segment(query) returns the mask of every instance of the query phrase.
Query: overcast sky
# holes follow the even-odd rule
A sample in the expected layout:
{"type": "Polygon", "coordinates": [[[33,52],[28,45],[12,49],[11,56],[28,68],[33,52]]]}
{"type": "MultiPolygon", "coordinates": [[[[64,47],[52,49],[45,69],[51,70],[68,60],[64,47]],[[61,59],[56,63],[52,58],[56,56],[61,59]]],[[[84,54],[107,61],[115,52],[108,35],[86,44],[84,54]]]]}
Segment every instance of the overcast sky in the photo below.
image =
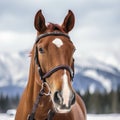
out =
{"type": "Polygon", "coordinates": [[[77,53],[88,54],[94,51],[102,51],[106,50],[113,49],[120,51],[120,0],[18,0],[20,1],[14,0],[0,0],[0,52],[4,52],[7,51],[11,52],[16,51],[21,51],[25,49],[31,49],[34,42],[36,34],[36,30],[35,30],[33,25],[34,19],[34,17],[36,13],[41,8],[46,19],[46,23],[49,22],[58,23],[62,23],[69,9],[70,9],[74,12],[76,20],[75,26],[73,30],[69,33],[73,42],[75,45],[77,49],[77,53]]]}

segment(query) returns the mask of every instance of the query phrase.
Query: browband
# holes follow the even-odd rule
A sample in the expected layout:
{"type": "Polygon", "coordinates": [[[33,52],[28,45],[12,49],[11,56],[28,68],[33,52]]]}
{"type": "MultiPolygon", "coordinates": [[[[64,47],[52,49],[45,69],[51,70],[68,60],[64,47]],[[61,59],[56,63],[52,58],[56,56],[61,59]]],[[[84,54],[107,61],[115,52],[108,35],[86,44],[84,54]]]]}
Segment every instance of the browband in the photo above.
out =
{"type": "Polygon", "coordinates": [[[38,36],[37,37],[35,43],[37,44],[39,40],[45,37],[50,36],[63,36],[68,38],[69,39],[70,38],[68,34],[56,31],[52,32],[49,32],[42,34],[38,36]]]}

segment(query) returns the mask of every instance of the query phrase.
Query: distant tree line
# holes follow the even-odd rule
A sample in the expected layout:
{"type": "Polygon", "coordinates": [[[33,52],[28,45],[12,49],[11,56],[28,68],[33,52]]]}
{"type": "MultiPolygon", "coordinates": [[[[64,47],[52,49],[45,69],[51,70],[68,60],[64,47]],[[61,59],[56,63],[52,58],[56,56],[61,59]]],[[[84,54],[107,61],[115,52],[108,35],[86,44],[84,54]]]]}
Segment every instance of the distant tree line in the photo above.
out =
{"type": "MultiPolygon", "coordinates": [[[[85,94],[81,96],[79,92],[78,93],[83,99],[85,103],[87,110],[88,113],[95,113],[99,114],[108,113],[120,113],[120,85],[117,90],[118,91],[112,91],[108,94],[100,94],[99,92],[93,93],[95,94],[90,94],[88,90],[85,94]]],[[[17,95],[13,97],[6,96],[2,94],[0,94],[0,112],[5,112],[9,109],[14,109],[12,108],[16,109],[19,102],[20,97],[18,96],[20,95],[17,95]]]]}
{"type": "Polygon", "coordinates": [[[17,105],[18,105],[19,99],[20,98],[19,95],[17,95],[13,97],[9,97],[8,95],[6,96],[1,93],[0,96],[0,113],[4,113],[9,109],[16,109],[17,105]]]}
{"type": "MultiPolygon", "coordinates": [[[[102,94],[98,92],[94,93],[95,94],[90,94],[88,90],[83,96],[80,96],[84,99],[83,100],[85,103],[87,110],[88,113],[94,113],[98,114],[109,113],[120,113],[120,85],[117,90],[118,91],[112,91],[108,94],[102,94]]],[[[78,94],[80,95],[79,91],[78,94]]]]}

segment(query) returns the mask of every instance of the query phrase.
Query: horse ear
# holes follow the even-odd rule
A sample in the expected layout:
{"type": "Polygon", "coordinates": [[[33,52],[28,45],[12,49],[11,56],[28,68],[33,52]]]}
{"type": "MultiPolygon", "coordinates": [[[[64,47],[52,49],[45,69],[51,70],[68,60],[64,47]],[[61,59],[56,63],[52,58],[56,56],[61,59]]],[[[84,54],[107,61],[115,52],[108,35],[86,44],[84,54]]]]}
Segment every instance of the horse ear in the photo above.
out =
{"type": "Polygon", "coordinates": [[[41,10],[40,10],[36,13],[34,21],[34,26],[36,29],[38,31],[42,33],[47,29],[46,25],[45,24],[45,19],[43,15],[41,10]]]}
{"type": "Polygon", "coordinates": [[[72,30],[72,29],[74,26],[75,18],[73,12],[70,10],[69,9],[67,16],[66,16],[62,25],[63,30],[67,33],[72,30]]]}

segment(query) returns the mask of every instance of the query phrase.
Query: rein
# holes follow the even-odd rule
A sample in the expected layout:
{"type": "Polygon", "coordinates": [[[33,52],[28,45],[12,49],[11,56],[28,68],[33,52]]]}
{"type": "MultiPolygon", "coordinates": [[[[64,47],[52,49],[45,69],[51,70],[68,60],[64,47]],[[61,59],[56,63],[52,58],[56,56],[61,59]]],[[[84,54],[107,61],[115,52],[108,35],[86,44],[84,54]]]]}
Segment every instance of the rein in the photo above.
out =
{"type": "MultiPolygon", "coordinates": [[[[35,102],[33,106],[32,111],[28,116],[27,120],[35,120],[35,115],[38,105],[40,101],[40,99],[43,95],[48,96],[52,93],[51,92],[50,89],[47,90],[49,90],[47,94],[44,90],[44,86],[47,86],[49,88],[49,87],[46,81],[46,78],[50,77],[51,75],[57,71],[62,69],[66,69],[70,74],[70,76],[72,79],[73,81],[74,75],[74,71],[70,66],[64,65],[60,65],[55,67],[46,73],[44,74],[41,68],[38,58],[38,50],[36,46],[35,57],[35,61],[38,67],[39,74],[40,78],[42,81],[42,85],[41,90],[40,90],[35,102]]],[[[50,36],[63,36],[69,38],[70,38],[68,35],[68,34],[56,31],[52,32],[50,32],[42,34],[38,36],[37,37],[35,43],[36,45],[39,41],[39,40],[45,37],[50,36]]],[[[54,112],[51,108],[48,113],[48,119],[45,120],[52,120],[53,116],[54,118],[55,110],[54,112]]]]}

